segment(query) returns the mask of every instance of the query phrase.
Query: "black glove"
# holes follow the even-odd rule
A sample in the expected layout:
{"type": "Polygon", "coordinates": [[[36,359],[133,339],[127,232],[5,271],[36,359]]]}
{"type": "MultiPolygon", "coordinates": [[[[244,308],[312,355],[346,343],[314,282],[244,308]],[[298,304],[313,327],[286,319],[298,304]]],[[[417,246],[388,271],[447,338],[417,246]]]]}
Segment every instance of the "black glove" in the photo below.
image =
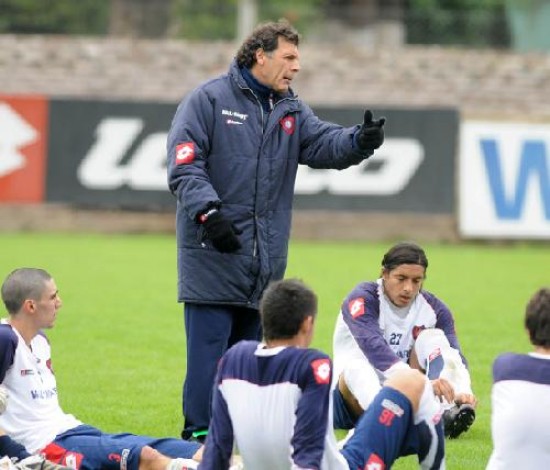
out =
{"type": "Polygon", "coordinates": [[[356,136],[355,136],[358,147],[363,151],[373,151],[381,146],[384,141],[384,131],[383,127],[386,119],[383,117],[377,120],[373,121],[373,116],[371,110],[366,110],[364,116],[364,121],[361,127],[357,132],[356,136]]]}
{"type": "Polygon", "coordinates": [[[242,247],[237,235],[242,233],[242,231],[238,230],[231,222],[222,215],[219,211],[215,210],[216,211],[209,211],[208,215],[205,215],[202,221],[206,237],[211,240],[214,247],[219,251],[223,253],[228,253],[236,251],[242,247]]]}

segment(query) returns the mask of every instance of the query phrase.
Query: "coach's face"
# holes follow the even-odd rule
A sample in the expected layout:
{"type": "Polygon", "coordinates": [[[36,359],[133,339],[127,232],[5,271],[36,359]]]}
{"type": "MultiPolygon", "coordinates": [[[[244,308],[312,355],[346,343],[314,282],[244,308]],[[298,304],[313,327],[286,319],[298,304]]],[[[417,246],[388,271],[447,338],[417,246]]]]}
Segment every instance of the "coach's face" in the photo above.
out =
{"type": "Polygon", "coordinates": [[[267,53],[262,49],[258,49],[256,53],[256,62],[252,68],[252,72],[257,79],[263,84],[271,88],[278,93],[287,93],[294,77],[300,70],[298,47],[294,44],[284,39],[278,38],[278,47],[274,51],[267,53]]]}
{"type": "Polygon", "coordinates": [[[385,295],[396,307],[405,307],[409,305],[418,294],[422,286],[425,275],[425,267],[415,264],[403,264],[391,270],[384,269],[382,275],[385,295]]]}

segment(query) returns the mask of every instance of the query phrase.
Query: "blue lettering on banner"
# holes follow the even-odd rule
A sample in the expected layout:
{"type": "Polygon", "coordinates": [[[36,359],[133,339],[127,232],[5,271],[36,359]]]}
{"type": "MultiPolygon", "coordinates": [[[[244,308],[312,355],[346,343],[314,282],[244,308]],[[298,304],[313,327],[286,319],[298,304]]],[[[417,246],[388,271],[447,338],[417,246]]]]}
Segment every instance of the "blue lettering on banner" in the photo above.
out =
{"type": "Polygon", "coordinates": [[[520,220],[525,202],[529,179],[538,177],[540,196],[544,210],[545,219],[550,221],[550,177],[547,153],[545,143],[540,140],[526,140],[523,144],[521,152],[515,185],[515,190],[507,191],[504,183],[500,156],[496,141],[492,139],[481,139],[481,147],[497,215],[501,219],[520,220]]]}

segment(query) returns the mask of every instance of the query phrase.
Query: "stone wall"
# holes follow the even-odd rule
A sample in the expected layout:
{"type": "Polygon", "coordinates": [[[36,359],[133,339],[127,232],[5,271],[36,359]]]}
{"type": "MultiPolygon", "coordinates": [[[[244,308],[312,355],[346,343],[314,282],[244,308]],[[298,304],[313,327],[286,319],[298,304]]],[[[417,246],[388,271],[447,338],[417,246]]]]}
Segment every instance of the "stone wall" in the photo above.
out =
{"type": "MultiPolygon", "coordinates": [[[[457,107],[464,117],[545,122],[550,121],[550,54],[521,54],[503,51],[432,47],[374,47],[305,43],[300,46],[302,69],[293,85],[294,90],[309,104],[381,107],[457,107]]],[[[0,94],[43,94],[48,96],[167,102],[177,103],[184,95],[201,82],[226,70],[237,48],[236,44],[223,42],[209,43],[169,40],[142,40],[115,38],[69,38],[65,37],[0,35],[0,94]]],[[[412,214],[391,214],[316,212],[296,212],[294,216],[293,236],[311,239],[364,239],[413,238],[429,240],[458,240],[455,217],[424,216],[420,220],[412,214]]],[[[66,206],[0,206],[1,230],[51,230],[108,231],[143,232],[173,231],[173,214],[125,213],[76,209],[66,206]]]]}
{"type": "MultiPolygon", "coordinates": [[[[371,47],[346,44],[334,45],[306,43],[300,47],[302,69],[293,85],[296,92],[309,104],[320,104],[410,107],[457,106],[465,116],[517,119],[550,120],[550,54],[535,53],[523,54],[502,51],[431,47],[371,47]]],[[[0,35],[0,93],[39,93],[54,96],[178,102],[182,96],[203,81],[225,71],[237,48],[236,44],[224,42],[211,43],[169,40],[143,40],[116,38],[72,38],[53,36],[32,36],[0,35]]]]}

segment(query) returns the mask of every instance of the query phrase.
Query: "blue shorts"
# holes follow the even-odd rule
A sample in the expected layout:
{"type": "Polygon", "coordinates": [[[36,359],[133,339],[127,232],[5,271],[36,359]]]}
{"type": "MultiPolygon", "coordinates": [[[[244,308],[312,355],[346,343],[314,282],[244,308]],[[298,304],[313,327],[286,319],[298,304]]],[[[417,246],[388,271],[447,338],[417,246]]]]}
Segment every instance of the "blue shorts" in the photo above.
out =
{"type": "Polygon", "coordinates": [[[389,387],[383,387],[374,400],[357,422],[354,433],[344,446],[342,453],[351,468],[371,468],[370,463],[384,464],[386,468],[390,468],[399,457],[416,454],[423,468],[438,469],[444,464],[444,436],[441,422],[434,426],[423,421],[414,425],[414,420],[412,406],[407,397],[400,392],[389,387]]]}
{"type": "Polygon", "coordinates": [[[354,428],[358,420],[348,408],[345,403],[344,399],[337,385],[333,391],[333,427],[336,429],[341,429],[348,430],[354,428]]]}
{"type": "Polygon", "coordinates": [[[185,441],[181,439],[171,438],[160,439],[130,434],[110,434],[104,433],[98,429],[88,425],[80,425],[59,435],[40,452],[50,461],[82,470],[110,469],[115,470],[137,470],[139,466],[140,454],[143,446],[149,446],[169,457],[191,458],[200,447],[199,443],[185,441]]]}

